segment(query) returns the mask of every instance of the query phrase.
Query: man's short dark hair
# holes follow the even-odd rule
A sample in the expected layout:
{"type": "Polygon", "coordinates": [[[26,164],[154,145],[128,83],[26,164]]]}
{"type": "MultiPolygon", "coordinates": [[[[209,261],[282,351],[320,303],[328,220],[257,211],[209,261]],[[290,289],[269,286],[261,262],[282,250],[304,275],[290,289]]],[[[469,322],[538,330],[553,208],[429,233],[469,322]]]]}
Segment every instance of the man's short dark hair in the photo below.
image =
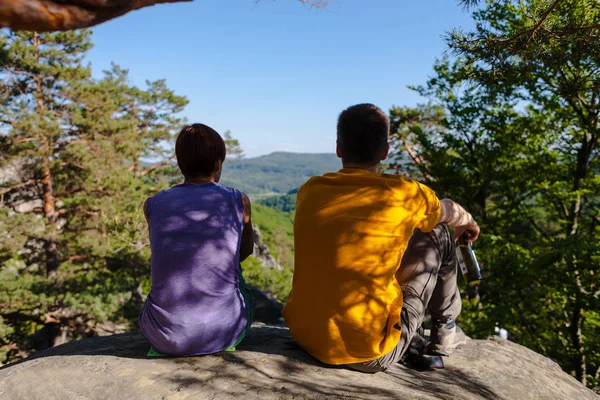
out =
{"type": "Polygon", "coordinates": [[[367,165],[375,165],[380,162],[387,148],[390,125],[389,120],[385,113],[379,108],[372,104],[359,104],[350,107],[343,111],[338,118],[337,129],[337,139],[343,162],[367,165]]]}
{"type": "Polygon", "coordinates": [[[210,176],[216,171],[218,161],[224,162],[226,155],[226,147],[222,138],[215,130],[204,124],[192,124],[183,128],[177,138],[175,150],[178,164],[181,171],[186,178],[206,177],[210,176]]]}

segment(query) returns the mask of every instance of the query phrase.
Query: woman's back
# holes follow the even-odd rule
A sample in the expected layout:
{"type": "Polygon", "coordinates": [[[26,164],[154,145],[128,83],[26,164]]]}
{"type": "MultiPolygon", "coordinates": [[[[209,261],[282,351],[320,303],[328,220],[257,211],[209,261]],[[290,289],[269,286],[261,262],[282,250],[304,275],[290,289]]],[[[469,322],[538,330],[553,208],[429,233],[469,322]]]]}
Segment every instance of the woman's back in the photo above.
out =
{"type": "Polygon", "coordinates": [[[147,202],[146,213],[150,228],[150,239],[152,254],[152,287],[140,318],[140,325],[144,334],[156,350],[173,355],[188,355],[207,354],[220,351],[234,343],[244,330],[248,321],[248,306],[239,290],[238,279],[240,256],[240,245],[244,223],[244,211],[241,192],[215,183],[198,184],[184,183],[151,197],[147,202]]]}

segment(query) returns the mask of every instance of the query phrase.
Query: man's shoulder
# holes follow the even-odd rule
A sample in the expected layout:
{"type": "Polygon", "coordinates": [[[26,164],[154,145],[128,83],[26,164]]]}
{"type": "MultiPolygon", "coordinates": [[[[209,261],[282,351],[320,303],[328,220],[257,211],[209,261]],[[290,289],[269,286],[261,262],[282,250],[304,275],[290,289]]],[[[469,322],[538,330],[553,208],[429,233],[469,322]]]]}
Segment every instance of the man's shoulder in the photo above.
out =
{"type": "Polygon", "coordinates": [[[336,173],[326,173],[322,175],[316,175],[311,177],[304,183],[299,187],[297,193],[298,195],[302,194],[302,192],[306,191],[306,189],[324,182],[334,177],[336,173]]]}
{"type": "Polygon", "coordinates": [[[417,181],[397,174],[379,173],[371,173],[367,175],[361,175],[345,174],[338,172],[332,172],[311,177],[299,188],[298,193],[306,189],[311,187],[329,183],[332,184],[344,186],[344,184],[354,185],[355,183],[360,182],[363,184],[371,184],[374,186],[382,185],[395,187],[420,186],[421,184],[417,181]]]}
{"type": "Polygon", "coordinates": [[[388,189],[405,190],[413,190],[422,185],[417,181],[407,177],[396,174],[381,173],[371,175],[373,179],[373,185],[377,185],[382,186],[388,189]]]}
{"type": "Polygon", "coordinates": [[[418,182],[413,179],[400,175],[396,174],[380,173],[381,179],[384,179],[397,182],[403,184],[418,184],[418,182]]]}

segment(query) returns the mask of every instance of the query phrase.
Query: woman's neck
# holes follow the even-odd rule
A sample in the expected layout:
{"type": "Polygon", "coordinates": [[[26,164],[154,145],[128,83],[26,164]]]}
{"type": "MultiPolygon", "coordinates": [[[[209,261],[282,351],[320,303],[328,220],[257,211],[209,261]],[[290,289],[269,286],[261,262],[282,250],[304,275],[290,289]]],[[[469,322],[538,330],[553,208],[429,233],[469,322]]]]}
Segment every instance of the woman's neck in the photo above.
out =
{"type": "Polygon", "coordinates": [[[209,176],[211,177],[201,177],[185,178],[184,183],[203,184],[212,183],[216,182],[216,180],[214,176],[209,176]]]}

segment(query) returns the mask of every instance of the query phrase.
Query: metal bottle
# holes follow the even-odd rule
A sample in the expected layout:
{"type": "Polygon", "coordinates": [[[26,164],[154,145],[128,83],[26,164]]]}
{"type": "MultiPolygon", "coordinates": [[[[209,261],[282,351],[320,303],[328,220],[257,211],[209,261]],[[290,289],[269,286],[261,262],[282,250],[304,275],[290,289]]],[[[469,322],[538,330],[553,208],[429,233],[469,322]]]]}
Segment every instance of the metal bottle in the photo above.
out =
{"type": "Polygon", "coordinates": [[[458,238],[456,249],[457,260],[465,281],[469,285],[476,285],[480,283],[482,279],[480,267],[479,266],[474,252],[471,245],[467,240],[467,235],[464,234],[458,238]]]}

